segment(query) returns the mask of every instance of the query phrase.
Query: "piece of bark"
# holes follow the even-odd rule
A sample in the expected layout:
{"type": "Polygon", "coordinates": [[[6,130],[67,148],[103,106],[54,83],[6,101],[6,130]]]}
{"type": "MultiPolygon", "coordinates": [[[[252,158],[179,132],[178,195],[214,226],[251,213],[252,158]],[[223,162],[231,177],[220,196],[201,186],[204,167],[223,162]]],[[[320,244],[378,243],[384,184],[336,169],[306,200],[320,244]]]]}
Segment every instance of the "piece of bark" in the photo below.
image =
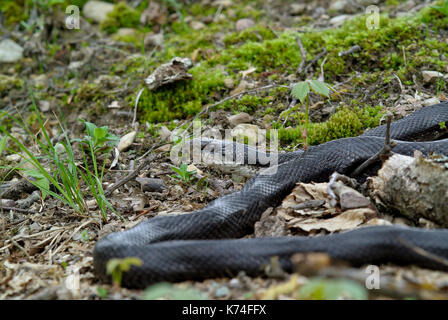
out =
{"type": "Polygon", "coordinates": [[[424,159],[420,154],[416,153],[414,157],[395,154],[385,162],[377,177],[373,177],[368,179],[369,192],[376,202],[388,208],[397,210],[403,215],[415,221],[419,221],[421,217],[445,227],[448,227],[448,208],[447,204],[448,188],[448,171],[446,163],[438,163],[432,159],[424,159]]]}

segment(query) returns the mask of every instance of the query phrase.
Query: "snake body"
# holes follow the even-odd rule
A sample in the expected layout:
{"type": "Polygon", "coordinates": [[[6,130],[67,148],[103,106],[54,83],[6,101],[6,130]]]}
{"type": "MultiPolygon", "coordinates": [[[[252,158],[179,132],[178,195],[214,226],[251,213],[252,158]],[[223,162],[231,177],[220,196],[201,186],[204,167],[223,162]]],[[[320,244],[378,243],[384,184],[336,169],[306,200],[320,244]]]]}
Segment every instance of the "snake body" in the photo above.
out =
{"type": "MultiPolygon", "coordinates": [[[[415,246],[441,258],[448,258],[448,229],[425,230],[416,228],[390,226],[366,227],[343,233],[314,237],[290,237],[238,239],[253,232],[254,225],[266,208],[278,205],[287,194],[291,192],[297,182],[325,182],[334,171],[347,175],[383,147],[386,129],[384,125],[368,131],[358,137],[338,139],[310,148],[306,151],[296,151],[279,156],[279,163],[273,174],[259,174],[248,181],[242,190],[218,198],[202,209],[184,215],[154,217],[144,221],[129,230],[109,234],[98,241],[94,249],[94,266],[96,274],[107,282],[106,265],[108,260],[114,258],[137,257],[143,262],[143,266],[132,266],[130,271],[123,273],[122,285],[128,287],[143,288],[152,283],[162,281],[196,280],[222,276],[233,276],[242,270],[251,275],[261,274],[263,265],[269,263],[271,256],[278,256],[282,268],[287,271],[291,270],[290,256],[298,252],[325,252],[334,258],[346,260],[354,264],[390,262],[400,264],[414,264],[431,268],[444,269],[448,267],[437,260],[417,253],[410,247],[415,246]]],[[[422,142],[404,141],[400,140],[412,140],[432,132],[440,131],[440,122],[448,122],[448,102],[423,108],[404,118],[392,123],[390,131],[391,137],[397,144],[393,152],[411,156],[416,149],[426,155],[430,153],[448,154],[448,139],[422,142]]]]}

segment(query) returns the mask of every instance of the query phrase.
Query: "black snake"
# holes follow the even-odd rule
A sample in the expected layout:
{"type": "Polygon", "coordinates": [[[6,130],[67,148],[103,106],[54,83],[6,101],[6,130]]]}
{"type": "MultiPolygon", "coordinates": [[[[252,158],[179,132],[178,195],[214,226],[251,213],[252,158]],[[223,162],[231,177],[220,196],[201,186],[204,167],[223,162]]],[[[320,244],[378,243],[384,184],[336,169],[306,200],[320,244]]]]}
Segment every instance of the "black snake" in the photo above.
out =
{"type": "MultiPolygon", "coordinates": [[[[196,280],[221,276],[233,276],[243,269],[249,276],[262,273],[262,265],[267,264],[272,256],[278,256],[282,268],[287,271],[291,270],[290,256],[297,252],[325,252],[337,259],[341,259],[357,264],[390,262],[400,264],[414,264],[430,268],[447,269],[447,265],[417,253],[408,246],[412,245],[443,258],[448,258],[448,230],[441,229],[427,230],[407,227],[387,226],[366,227],[347,232],[316,237],[291,237],[236,239],[252,233],[254,224],[268,207],[276,206],[293,188],[297,182],[325,182],[334,171],[347,174],[381,149],[384,145],[385,125],[368,131],[357,137],[340,139],[311,147],[307,150],[288,153],[281,157],[275,174],[269,175],[260,174],[249,180],[242,190],[216,199],[204,208],[188,214],[151,218],[126,231],[109,234],[98,241],[94,249],[94,266],[96,274],[104,280],[108,280],[106,273],[106,262],[112,258],[139,257],[144,264],[140,267],[135,266],[123,274],[122,285],[128,287],[144,288],[151,283],[162,281],[196,280]]],[[[414,150],[419,150],[424,154],[434,153],[448,154],[448,139],[426,142],[412,142],[399,140],[413,140],[418,136],[440,130],[441,122],[448,122],[448,102],[423,108],[391,125],[391,138],[397,142],[394,152],[411,156],[414,150]]]]}

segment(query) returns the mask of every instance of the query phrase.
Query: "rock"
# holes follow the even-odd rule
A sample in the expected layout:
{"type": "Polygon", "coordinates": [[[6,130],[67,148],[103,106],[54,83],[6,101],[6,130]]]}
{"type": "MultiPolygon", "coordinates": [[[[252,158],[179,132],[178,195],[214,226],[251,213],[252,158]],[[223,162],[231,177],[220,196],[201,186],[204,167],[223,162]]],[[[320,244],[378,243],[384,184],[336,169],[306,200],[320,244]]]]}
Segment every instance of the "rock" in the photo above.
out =
{"type": "Polygon", "coordinates": [[[6,161],[11,162],[18,162],[22,159],[21,158],[20,154],[12,154],[5,157],[5,159],[6,161]]]}
{"type": "Polygon", "coordinates": [[[324,15],[325,17],[326,9],[322,7],[318,7],[316,8],[315,8],[312,14],[312,18],[316,19],[323,18],[324,15]]]}
{"type": "Polygon", "coordinates": [[[163,33],[160,33],[156,34],[148,34],[145,36],[144,43],[145,47],[161,47],[161,49],[164,45],[164,37],[163,33]]]}
{"type": "Polygon", "coordinates": [[[424,106],[428,106],[440,103],[440,100],[438,98],[434,97],[432,98],[430,98],[423,101],[422,103],[424,106]]]}
{"type": "Polygon", "coordinates": [[[162,191],[168,188],[162,179],[152,178],[143,178],[139,177],[135,179],[137,180],[136,181],[140,183],[142,191],[145,192],[145,191],[150,192],[164,192],[162,191]]]}
{"type": "Polygon", "coordinates": [[[366,7],[372,5],[377,4],[381,1],[377,0],[355,0],[359,5],[364,6],[366,7]]]}
{"type": "Polygon", "coordinates": [[[216,290],[214,295],[215,295],[216,298],[223,298],[229,295],[230,294],[230,290],[225,286],[221,286],[223,287],[220,287],[216,290]]]}
{"type": "Polygon", "coordinates": [[[240,124],[246,123],[250,123],[253,119],[250,115],[244,112],[234,115],[228,117],[228,120],[233,127],[234,127],[240,124]]]}
{"type": "Polygon", "coordinates": [[[204,173],[193,164],[189,164],[187,167],[187,171],[190,172],[201,175],[204,173]]]}
{"type": "Polygon", "coordinates": [[[442,78],[444,75],[441,73],[436,71],[432,71],[426,70],[427,71],[422,71],[422,75],[424,80],[426,83],[434,82],[438,79],[436,78],[442,78]]]}
{"type": "Polygon", "coordinates": [[[162,126],[158,132],[160,137],[162,141],[168,140],[171,136],[171,132],[166,126],[162,126]]]}
{"type": "Polygon", "coordinates": [[[234,80],[232,78],[228,77],[224,79],[224,85],[229,89],[233,89],[235,85],[234,80]]]}
{"type": "Polygon", "coordinates": [[[342,211],[346,210],[351,209],[361,208],[369,206],[370,200],[357,191],[345,185],[341,181],[337,181],[332,187],[333,190],[339,198],[340,204],[342,211]]]}
{"type": "Polygon", "coordinates": [[[129,133],[121,137],[121,138],[118,144],[117,148],[120,152],[125,150],[131,146],[134,141],[136,137],[137,133],[136,131],[133,131],[129,133]]]}
{"type": "Polygon", "coordinates": [[[158,153],[165,152],[169,152],[171,148],[172,145],[171,144],[168,144],[164,145],[155,149],[154,151],[158,153]]]}
{"type": "Polygon", "coordinates": [[[231,279],[229,283],[229,287],[235,289],[239,289],[243,288],[243,286],[241,282],[238,278],[235,278],[231,279]]]}
{"type": "Polygon", "coordinates": [[[15,62],[23,58],[23,48],[11,39],[5,39],[0,42],[0,64],[1,62],[8,63],[15,62]]]}
{"type": "Polygon", "coordinates": [[[121,82],[121,78],[119,76],[105,75],[101,75],[96,79],[95,78],[94,83],[100,85],[104,88],[115,89],[120,86],[121,82]]]}
{"type": "Polygon", "coordinates": [[[120,109],[122,106],[118,103],[119,102],[115,100],[111,102],[108,106],[108,108],[113,109],[120,109]]]}
{"type": "Polygon", "coordinates": [[[33,78],[34,85],[37,87],[44,86],[47,84],[48,79],[46,75],[47,74],[40,74],[42,75],[37,75],[37,76],[33,78]]]}
{"type": "Polygon", "coordinates": [[[84,61],[74,61],[70,63],[68,67],[69,70],[73,70],[81,68],[86,62],[84,61]]]}
{"type": "Polygon", "coordinates": [[[294,3],[290,5],[290,9],[289,11],[291,15],[299,15],[305,12],[306,8],[306,4],[302,3],[294,3]]]}
{"type": "Polygon", "coordinates": [[[1,199],[1,206],[14,207],[16,206],[16,202],[14,200],[8,199],[1,199]]]}
{"type": "Polygon", "coordinates": [[[258,126],[250,124],[239,124],[233,129],[232,129],[231,133],[232,137],[237,137],[242,138],[247,137],[248,141],[249,144],[254,145],[258,145],[263,144],[266,140],[265,131],[259,128],[258,126]]]}
{"type": "Polygon", "coordinates": [[[190,25],[193,30],[197,30],[204,29],[206,26],[203,22],[199,21],[194,21],[196,20],[192,21],[191,21],[190,25]]]}
{"type": "Polygon", "coordinates": [[[236,31],[238,31],[239,32],[249,28],[255,25],[254,21],[250,19],[245,18],[237,21],[235,27],[236,31]]]}
{"type": "Polygon", "coordinates": [[[252,85],[246,81],[245,80],[241,80],[241,81],[237,87],[229,93],[231,94],[229,95],[234,95],[242,92],[247,90],[248,89],[252,87],[252,85]]]}
{"type": "Polygon", "coordinates": [[[100,23],[106,20],[107,16],[107,14],[113,10],[114,6],[113,4],[107,2],[99,1],[88,1],[83,7],[82,11],[84,16],[91,19],[95,22],[100,23]]]}
{"type": "Polygon", "coordinates": [[[45,100],[41,100],[40,102],[39,100],[39,107],[40,111],[44,112],[48,112],[50,109],[50,102],[45,100]]]}
{"type": "Polygon", "coordinates": [[[135,29],[131,28],[119,28],[115,34],[114,37],[121,37],[132,36],[136,35],[137,31],[135,29]]]}
{"type": "Polygon", "coordinates": [[[166,23],[168,12],[168,10],[165,4],[157,2],[158,1],[149,1],[148,8],[143,11],[140,18],[140,23],[144,26],[150,24],[162,25],[166,23]]]}
{"type": "Polygon", "coordinates": [[[331,19],[330,19],[329,23],[334,26],[339,26],[343,24],[346,21],[352,18],[352,16],[348,15],[338,15],[340,16],[336,16],[331,19]]]}
{"type": "Polygon", "coordinates": [[[347,3],[349,2],[345,0],[337,0],[333,2],[332,2],[329,7],[330,10],[339,11],[337,12],[345,11],[346,7],[350,4],[347,3]]]}

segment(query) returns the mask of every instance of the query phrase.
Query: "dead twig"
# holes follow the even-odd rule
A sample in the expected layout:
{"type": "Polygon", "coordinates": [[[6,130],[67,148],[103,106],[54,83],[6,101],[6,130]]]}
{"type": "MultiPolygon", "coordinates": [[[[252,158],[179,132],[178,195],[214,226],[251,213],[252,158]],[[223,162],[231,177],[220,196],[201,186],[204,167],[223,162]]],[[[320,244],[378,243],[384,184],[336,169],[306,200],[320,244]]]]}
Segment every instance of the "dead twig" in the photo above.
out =
{"type": "Polygon", "coordinates": [[[138,93],[136,99],[134,109],[134,113],[132,122],[131,126],[133,129],[136,121],[137,111],[138,104],[140,97],[143,92],[144,88],[141,88],[138,93]]]}
{"type": "Polygon", "coordinates": [[[29,260],[31,261],[31,258],[29,254],[24,247],[23,247],[14,240],[12,239],[10,239],[10,240],[14,246],[15,246],[23,252],[28,259],[29,260]]]}
{"type": "Polygon", "coordinates": [[[144,161],[133,171],[128,175],[111,186],[104,192],[105,196],[110,196],[114,190],[115,190],[131,180],[137,177],[141,170],[148,166],[155,160],[159,157],[154,155],[149,157],[144,161]]]}
{"type": "Polygon", "coordinates": [[[344,56],[357,52],[361,50],[361,47],[359,45],[355,45],[348,49],[349,50],[339,52],[338,55],[340,57],[344,56]]]}
{"type": "Polygon", "coordinates": [[[11,207],[3,206],[2,209],[5,210],[11,210],[24,213],[31,214],[37,214],[37,212],[25,209],[23,209],[15,207],[11,207]]]}
{"type": "Polygon", "coordinates": [[[299,47],[302,59],[301,60],[298,68],[297,71],[298,74],[301,74],[306,61],[306,57],[307,53],[301,41],[300,36],[297,36],[296,39],[296,41],[299,47]]]}
{"type": "Polygon", "coordinates": [[[302,73],[305,74],[308,70],[310,68],[321,58],[326,55],[327,51],[325,47],[322,52],[315,56],[307,65],[304,69],[302,73]]]}
{"type": "Polygon", "coordinates": [[[390,126],[392,118],[392,114],[388,114],[387,117],[386,135],[385,139],[385,143],[382,149],[363,163],[353,172],[353,176],[357,176],[358,175],[375,162],[381,159],[382,160],[387,158],[390,157],[392,149],[396,146],[396,143],[390,139],[390,126]]]}

